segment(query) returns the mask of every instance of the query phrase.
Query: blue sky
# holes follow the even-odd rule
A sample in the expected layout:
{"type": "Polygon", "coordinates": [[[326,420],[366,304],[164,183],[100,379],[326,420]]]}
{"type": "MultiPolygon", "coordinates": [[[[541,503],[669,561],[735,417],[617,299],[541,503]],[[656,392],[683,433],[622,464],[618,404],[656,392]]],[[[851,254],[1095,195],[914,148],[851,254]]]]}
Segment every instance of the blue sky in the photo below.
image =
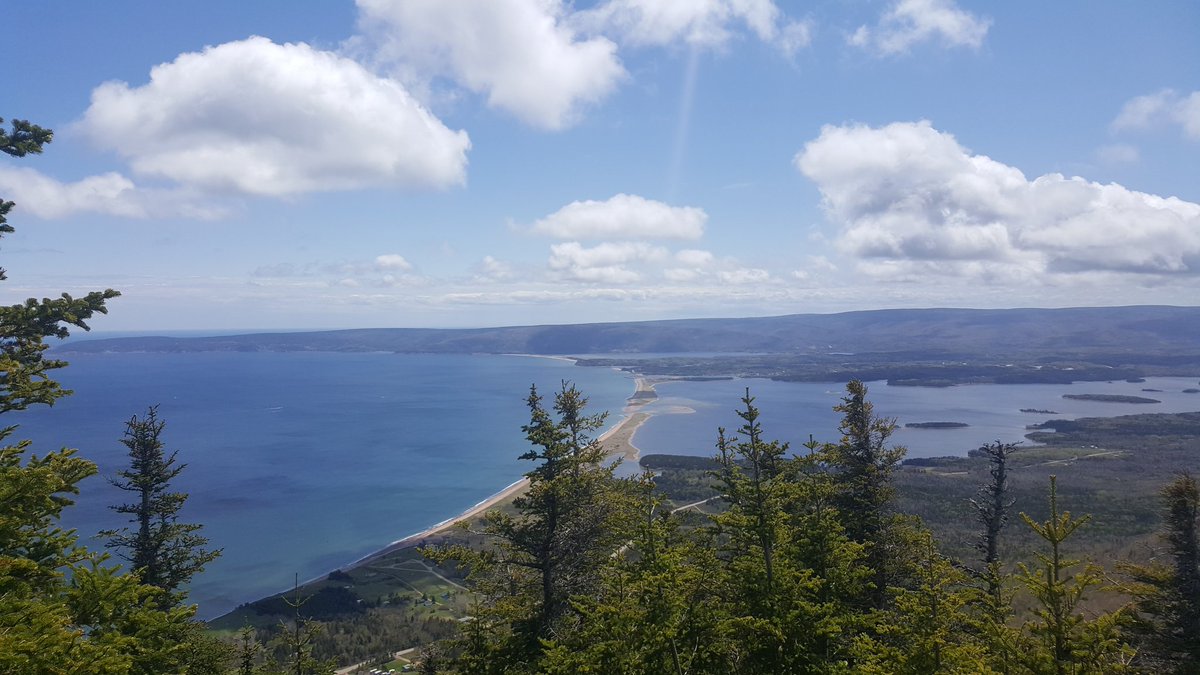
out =
{"type": "Polygon", "coordinates": [[[102,330],[467,326],[824,312],[890,307],[1196,304],[1200,258],[1200,9],[1197,3],[871,1],[793,3],[764,0],[361,0],[354,2],[22,2],[5,9],[4,73],[2,117],[30,119],[57,132],[43,156],[0,160],[0,197],[18,202],[1,252],[8,274],[0,301],[112,287],[125,293],[95,325],[102,330]]]}

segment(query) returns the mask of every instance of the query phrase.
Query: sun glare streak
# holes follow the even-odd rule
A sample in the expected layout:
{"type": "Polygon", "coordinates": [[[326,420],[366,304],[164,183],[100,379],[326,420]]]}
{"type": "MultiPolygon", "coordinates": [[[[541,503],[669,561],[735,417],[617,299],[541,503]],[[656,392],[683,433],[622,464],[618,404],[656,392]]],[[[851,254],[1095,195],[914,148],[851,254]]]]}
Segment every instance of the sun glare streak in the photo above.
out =
{"type": "Polygon", "coordinates": [[[688,54],[678,115],[678,123],[673,145],[668,175],[667,196],[668,203],[674,201],[679,190],[684,161],[692,111],[694,102],[700,56],[700,47],[692,43],[688,54]]]}

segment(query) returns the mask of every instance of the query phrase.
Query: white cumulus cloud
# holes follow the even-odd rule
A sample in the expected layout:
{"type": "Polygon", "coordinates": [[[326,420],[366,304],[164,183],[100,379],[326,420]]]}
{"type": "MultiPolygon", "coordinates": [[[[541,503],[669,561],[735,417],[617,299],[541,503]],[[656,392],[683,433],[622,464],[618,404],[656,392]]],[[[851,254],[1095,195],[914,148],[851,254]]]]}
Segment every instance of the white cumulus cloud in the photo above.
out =
{"type": "Polygon", "coordinates": [[[43,219],[61,218],[80,213],[91,213],[133,218],[180,216],[192,218],[215,218],[224,214],[221,208],[179,189],[142,189],[127,177],[115,172],[100,174],[72,182],[63,182],[26,167],[0,166],[0,191],[6,199],[16,202],[20,210],[43,219]]]}
{"type": "Polygon", "coordinates": [[[78,126],[97,144],[126,158],[135,172],[209,190],[278,196],[314,191],[378,186],[443,188],[464,183],[469,141],[466,132],[449,130],[397,82],[374,75],[352,60],[302,44],[277,44],[260,36],[184,54],[151,70],[149,82],[138,87],[113,80],[93,91],[91,104],[78,126]]]}
{"type": "Polygon", "coordinates": [[[1145,129],[1164,126],[1177,125],[1181,128],[1185,136],[1193,140],[1200,140],[1200,90],[1185,96],[1171,89],[1166,89],[1155,93],[1136,97],[1126,102],[1112,124],[1113,130],[1145,129]]]}
{"type": "Polygon", "coordinates": [[[1051,173],[1029,181],[1021,171],[985,156],[969,153],[949,134],[934,129],[929,122],[891,124],[878,128],[855,125],[828,126],[795,157],[797,168],[820,188],[829,217],[841,226],[838,247],[881,268],[912,269],[911,263],[920,263],[920,272],[965,275],[999,281],[1045,277],[1049,273],[1119,272],[1149,274],[1200,274],[1200,204],[1138,192],[1116,184],[1102,184],[1051,173]]]}
{"type": "Polygon", "coordinates": [[[673,260],[681,266],[671,267],[663,270],[662,274],[666,279],[677,282],[693,281],[709,273],[709,269],[715,262],[715,256],[710,251],[695,249],[682,249],[674,253],[673,260]]]}
{"type": "Polygon", "coordinates": [[[585,247],[577,241],[551,245],[549,268],[569,279],[591,282],[618,283],[629,283],[639,280],[643,275],[627,267],[631,264],[664,260],[670,255],[666,249],[643,242],[605,242],[592,247],[585,247]]]}
{"type": "Polygon", "coordinates": [[[500,260],[487,254],[476,267],[477,271],[475,279],[479,281],[501,281],[513,278],[515,275],[512,265],[506,261],[500,260]]]}
{"type": "Polygon", "coordinates": [[[611,32],[620,36],[623,42],[637,46],[662,46],[678,42],[707,47],[723,47],[736,33],[736,27],[747,29],[765,42],[774,43],[789,54],[811,43],[811,23],[787,19],[773,0],[608,0],[589,10],[579,12],[574,21],[593,30],[611,32]]]}
{"type": "Polygon", "coordinates": [[[565,128],[577,121],[582,108],[606,98],[627,75],[616,54],[616,45],[605,37],[579,37],[567,20],[569,12],[561,0],[358,0],[361,26],[382,62],[391,64],[404,76],[424,81],[433,76],[444,77],[473,92],[486,96],[489,106],[509,112],[532,126],[553,130],[565,128]]]}
{"type": "Polygon", "coordinates": [[[376,257],[375,262],[375,267],[380,270],[391,270],[408,271],[412,269],[412,264],[401,255],[397,254],[384,254],[376,257]]]}
{"type": "Polygon", "coordinates": [[[677,207],[635,195],[619,194],[605,201],[586,200],[573,202],[534,223],[532,232],[564,239],[696,239],[702,237],[707,215],[702,209],[694,207],[677,207]]]}
{"type": "Polygon", "coordinates": [[[882,15],[876,27],[860,26],[848,40],[853,45],[874,50],[885,55],[903,54],[919,43],[937,41],[948,47],[966,47],[977,49],[982,45],[991,24],[990,19],[981,18],[959,8],[953,0],[898,0],[882,15]]]}

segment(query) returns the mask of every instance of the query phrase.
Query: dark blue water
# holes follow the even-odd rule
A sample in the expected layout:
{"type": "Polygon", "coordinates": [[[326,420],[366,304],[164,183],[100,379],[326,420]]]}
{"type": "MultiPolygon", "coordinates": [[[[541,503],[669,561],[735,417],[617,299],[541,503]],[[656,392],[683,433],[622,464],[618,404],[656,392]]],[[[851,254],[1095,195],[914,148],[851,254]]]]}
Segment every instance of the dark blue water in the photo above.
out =
{"type": "MultiPolygon", "coordinates": [[[[162,438],[189,465],[175,487],[191,493],[182,520],[205,524],[205,534],[225,553],[194,582],[190,593],[206,618],[289,586],[295,572],[305,579],[318,576],[467,509],[516,480],[528,467],[517,458],[526,448],[520,426],[529,420],[524,400],[531,382],[547,395],[569,378],[591,397],[592,408],[619,413],[632,389],[631,377],[605,368],[579,368],[562,360],[501,356],[297,353],[79,354],[56,377],[77,393],[53,406],[7,415],[4,422],[22,424],[15,437],[34,439],[36,452],[72,446],[99,465],[102,476],[111,476],[127,464],[126,449],[119,443],[126,419],[156,404],[167,425],[162,438]]],[[[1051,416],[1019,413],[1018,408],[1050,408],[1063,417],[1200,410],[1200,395],[1180,392],[1198,384],[1191,378],[1151,378],[1145,383],[1101,383],[1066,385],[988,385],[933,389],[870,385],[877,413],[904,421],[960,421],[972,426],[956,430],[900,430],[895,437],[914,457],[962,453],[989,440],[1021,440],[1025,426],[1051,416]],[[1155,406],[1062,400],[1062,393],[1125,393],[1161,399],[1155,406]]],[[[840,385],[737,380],[659,384],[660,399],[645,409],[658,413],[640,429],[634,441],[645,452],[712,455],[717,425],[736,428],[735,408],[746,385],[757,395],[768,437],[791,441],[796,448],[812,434],[820,441],[836,440],[838,416],[832,410],[843,392],[840,385]]],[[[96,476],[86,481],[77,505],[66,511],[65,522],[86,537],[124,522],[107,507],[128,497],[96,476]]]]}
{"type": "MultiPolygon", "coordinates": [[[[877,415],[895,418],[901,426],[893,437],[895,444],[907,446],[909,458],[964,454],[990,441],[1021,442],[1028,431],[1025,427],[1051,418],[1070,419],[1081,417],[1193,411],[1200,410],[1200,394],[1181,393],[1183,389],[1199,387],[1196,378],[1147,378],[1146,383],[1100,382],[1059,385],[966,385],[947,388],[889,387],[883,382],[869,383],[869,398],[877,415]],[[1162,401],[1157,404],[1126,404],[1062,399],[1063,394],[1130,394],[1162,401]],[[968,423],[965,429],[903,429],[905,422],[944,422],[968,423]],[[1055,415],[1020,413],[1021,408],[1053,410],[1055,415]],[[1162,392],[1142,392],[1143,388],[1158,389],[1162,392]]],[[[838,441],[840,416],[832,410],[844,394],[843,386],[830,383],[789,383],[758,379],[707,381],[676,381],[656,385],[660,398],[643,409],[656,414],[639,429],[634,441],[644,454],[655,452],[703,456],[714,454],[718,425],[732,432],[742,424],[734,412],[747,386],[755,398],[766,437],[790,442],[797,452],[811,434],[818,442],[838,441]]]]}
{"type": "MultiPolygon", "coordinates": [[[[55,377],[76,393],[53,406],[6,415],[5,423],[20,423],[16,438],[33,438],[35,453],[70,446],[99,465],[102,476],[112,476],[127,465],[126,448],[119,443],[127,419],[154,404],[167,424],[161,439],[188,465],[175,486],[191,494],[181,520],[205,524],[204,534],[225,553],[194,581],[190,596],[207,618],[245,602],[289,587],[295,572],[303,579],[318,576],[475,505],[520,477],[529,468],[516,458],[526,449],[520,426],[529,420],[524,400],[533,382],[547,396],[568,378],[590,397],[593,409],[620,411],[633,388],[630,377],[605,368],[578,368],[562,360],[498,356],[299,353],[78,354],[55,377]]],[[[125,523],[106,506],[129,498],[98,476],[84,481],[78,504],[66,511],[65,522],[85,536],[125,523]]]]}

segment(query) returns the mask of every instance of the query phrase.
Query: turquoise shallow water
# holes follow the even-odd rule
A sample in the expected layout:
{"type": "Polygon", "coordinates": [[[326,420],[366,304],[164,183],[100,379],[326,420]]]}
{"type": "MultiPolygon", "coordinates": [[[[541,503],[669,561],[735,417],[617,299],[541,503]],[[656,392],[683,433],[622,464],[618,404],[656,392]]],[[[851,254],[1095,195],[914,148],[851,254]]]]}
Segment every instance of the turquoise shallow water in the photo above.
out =
{"type": "MultiPolygon", "coordinates": [[[[72,446],[99,465],[102,476],[111,476],[127,463],[126,449],[119,442],[127,419],[156,404],[167,425],[162,438],[188,465],[176,487],[191,493],[182,520],[205,524],[204,534],[225,551],[193,584],[191,595],[204,617],[215,616],[243,602],[289,587],[295,572],[303,579],[317,576],[465,510],[519,478],[526,468],[517,457],[526,449],[520,427],[529,420],[524,400],[533,382],[547,395],[568,378],[590,397],[593,409],[620,411],[633,388],[632,378],[608,369],[577,368],[562,360],[496,356],[301,353],[77,354],[57,378],[77,393],[55,405],[7,415],[5,422],[21,424],[15,437],[33,439],[35,451],[72,446]]],[[[121,516],[105,508],[128,497],[96,476],[85,481],[77,506],[67,509],[64,522],[86,536],[122,524],[121,516]]]]}

